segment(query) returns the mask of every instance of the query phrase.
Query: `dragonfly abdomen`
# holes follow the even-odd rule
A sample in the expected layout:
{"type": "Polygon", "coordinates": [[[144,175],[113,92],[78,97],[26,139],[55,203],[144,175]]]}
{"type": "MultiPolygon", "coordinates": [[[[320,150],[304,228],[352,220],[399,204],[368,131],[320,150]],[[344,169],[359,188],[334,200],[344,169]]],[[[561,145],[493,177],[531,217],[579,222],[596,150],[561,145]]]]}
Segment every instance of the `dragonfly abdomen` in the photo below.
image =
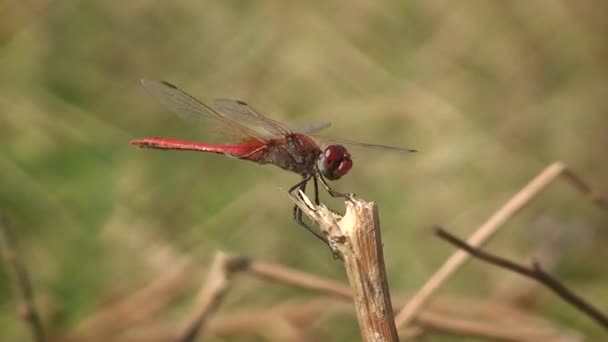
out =
{"type": "Polygon", "coordinates": [[[266,157],[266,151],[265,146],[262,142],[254,141],[237,144],[209,144],[183,140],[168,138],[145,138],[131,141],[131,144],[144,148],[167,150],[182,150],[204,152],[222,154],[241,159],[245,159],[264,164],[269,162],[266,157]]]}

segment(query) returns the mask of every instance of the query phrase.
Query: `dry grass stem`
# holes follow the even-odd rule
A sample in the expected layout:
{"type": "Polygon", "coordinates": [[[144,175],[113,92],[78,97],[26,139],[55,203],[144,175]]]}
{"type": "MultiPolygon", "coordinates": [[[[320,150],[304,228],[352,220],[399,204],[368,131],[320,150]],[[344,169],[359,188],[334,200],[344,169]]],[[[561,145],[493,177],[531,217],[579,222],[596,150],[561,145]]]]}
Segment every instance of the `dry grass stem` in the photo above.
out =
{"type": "MultiPolygon", "coordinates": [[[[534,198],[560,175],[564,175],[576,185],[578,189],[591,196],[594,202],[606,208],[606,197],[601,195],[597,191],[593,191],[591,187],[563,163],[558,161],[549,165],[508,201],[471,235],[467,242],[471,246],[478,247],[482,245],[501,227],[513,216],[534,198]]],[[[458,250],[449,257],[446,261],[427,281],[415,295],[402,309],[395,318],[397,326],[409,325],[415,318],[417,314],[427,303],[446,280],[470,258],[469,254],[462,250],[458,250]]]]}
{"type": "Polygon", "coordinates": [[[282,283],[288,285],[295,286],[300,288],[319,292],[347,300],[352,300],[352,290],[341,282],[329,279],[280,265],[255,260],[251,260],[246,271],[254,275],[268,280],[282,283]]]}
{"type": "Polygon", "coordinates": [[[33,341],[42,342],[46,340],[42,323],[34,302],[33,288],[27,271],[18,251],[16,239],[13,235],[7,218],[0,212],[0,240],[3,258],[7,268],[12,273],[13,283],[19,297],[18,313],[24,320],[29,328],[33,341]]]}
{"type": "MultiPolygon", "coordinates": [[[[267,309],[248,309],[219,315],[209,319],[205,329],[205,333],[218,337],[231,337],[249,335],[263,335],[269,338],[294,341],[311,340],[307,331],[309,327],[320,319],[326,319],[333,316],[352,313],[352,306],[346,303],[328,298],[320,298],[306,301],[293,301],[277,305],[267,309]],[[297,334],[293,334],[291,339],[286,339],[285,333],[289,333],[292,327],[297,334]],[[285,322],[289,324],[290,329],[284,329],[285,322]]],[[[467,319],[459,319],[437,313],[423,312],[420,317],[420,327],[408,327],[400,332],[401,340],[417,337],[429,332],[500,341],[557,341],[559,337],[555,330],[544,327],[532,326],[517,323],[517,329],[513,329],[513,324],[507,325],[499,323],[503,317],[496,316],[492,319],[493,323],[467,319]]],[[[178,327],[174,324],[159,323],[148,325],[129,331],[126,335],[128,341],[167,341],[171,338],[178,327]]]]}
{"type": "MultiPolygon", "coordinates": [[[[352,305],[326,298],[320,298],[303,301],[293,301],[262,309],[246,309],[219,315],[210,318],[205,327],[205,334],[220,337],[230,337],[248,335],[263,335],[270,339],[294,341],[308,340],[312,341],[317,340],[308,338],[307,329],[314,322],[339,314],[347,314],[352,312],[352,305]],[[287,332],[291,337],[285,336],[287,332]],[[287,323],[288,328],[284,329],[287,323]]],[[[127,341],[164,341],[171,340],[178,328],[174,323],[159,322],[158,324],[150,324],[129,331],[125,336],[127,341]]]]}
{"type": "Polygon", "coordinates": [[[515,263],[472,246],[446,231],[440,228],[436,228],[436,234],[441,238],[481,260],[502,268],[509,270],[539,282],[551,290],[564,300],[594,320],[608,330],[608,317],[593,305],[577,295],[543,270],[539,264],[535,262],[531,268],[515,263]]]}
{"type": "Polygon", "coordinates": [[[340,217],[322,205],[318,206],[313,206],[304,193],[300,192],[298,197],[292,195],[292,200],[312,219],[318,223],[322,232],[328,239],[330,246],[336,257],[342,260],[353,292],[355,308],[363,341],[398,341],[397,331],[394,323],[393,310],[390,297],[383,256],[378,213],[376,204],[352,198],[345,201],[346,207],[346,212],[344,216],[340,217]]]}
{"type": "Polygon", "coordinates": [[[431,313],[422,313],[421,316],[425,316],[424,320],[418,323],[425,330],[446,334],[495,341],[507,341],[512,342],[531,341],[543,341],[558,340],[559,336],[553,332],[538,330],[532,330],[524,326],[520,326],[515,329],[507,325],[498,322],[493,324],[469,320],[459,319],[431,313]]]}
{"type": "MultiPolygon", "coordinates": [[[[305,341],[308,337],[302,328],[310,325],[322,318],[353,312],[350,303],[353,298],[351,289],[340,282],[307,273],[280,265],[246,259],[240,256],[222,253],[220,261],[215,260],[215,270],[226,260],[232,260],[238,265],[231,272],[246,271],[263,278],[308,290],[318,291],[349,304],[329,298],[312,299],[305,302],[295,301],[279,304],[269,309],[252,309],[205,319],[205,331],[216,336],[237,336],[247,334],[260,334],[281,340],[305,341]]],[[[62,338],[61,341],[101,341],[126,338],[130,341],[165,341],[173,339],[178,331],[183,333],[184,329],[180,329],[175,324],[151,323],[149,319],[151,314],[166,306],[168,302],[186,290],[193,283],[190,265],[164,276],[126,299],[95,314],[74,332],[62,338]],[[142,323],[147,317],[148,321],[144,326],[133,328],[134,323],[142,323]],[[129,327],[127,333],[116,335],[115,332],[129,327]]],[[[426,309],[416,318],[421,327],[409,327],[402,332],[403,336],[418,336],[424,332],[430,332],[490,338],[501,336],[507,341],[514,340],[522,336],[548,337],[557,336],[557,332],[546,322],[500,303],[485,303],[473,300],[438,298],[434,305],[441,310],[452,310],[451,314],[440,314],[426,309]],[[491,322],[500,322],[505,314],[517,323],[517,329],[511,329],[510,333],[498,328],[491,322]],[[467,318],[456,319],[451,316],[465,314],[457,308],[466,307],[467,318]],[[525,331],[544,331],[544,333],[526,335],[525,331]],[[475,317],[484,317],[484,322],[480,322],[475,317]]],[[[199,312],[205,308],[208,317],[212,306],[206,305],[199,308],[199,312]]],[[[398,303],[403,303],[406,299],[400,299],[398,303]]]]}
{"type": "Polygon", "coordinates": [[[563,175],[576,187],[582,192],[588,196],[593,202],[603,209],[608,210],[608,197],[594,188],[578,174],[570,168],[567,168],[563,171],[563,175]]]}
{"type": "MultiPolygon", "coordinates": [[[[160,277],[149,285],[120,301],[98,312],[79,326],[74,332],[61,339],[65,341],[97,341],[125,337],[115,332],[128,328],[127,339],[135,341],[164,341],[173,339],[178,331],[183,334],[185,330],[173,325],[160,324],[150,327],[150,316],[159,311],[193,284],[191,263],[184,263],[182,267],[160,277]],[[145,321],[149,322],[142,327],[133,329],[133,325],[145,321]]],[[[228,286],[223,287],[212,281],[204,284],[199,297],[208,298],[197,306],[190,318],[191,327],[196,326],[195,312],[205,312],[205,330],[214,335],[231,336],[251,333],[256,334],[266,331],[274,338],[293,332],[292,340],[305,340],[307,336],[299,327],[307,326],[322,317],[351,312],[353,306],[326,299],[309,300],[305,303],[284,303],[267,310],[250,310],[219,318],[207,318],[220,299],[218,295],[224,296],[228,286]]],[[[417,318],[420,327],[409,327],[403,332],[404,336],[419,336],[423,331],[489,338],[502,335],[505,340],[515,340],[530,331],[545,331],[544,335],[539,333],[533,336],[557,336],[557,332],[546,322],[499,303],[485,303],[471,300],[438,298],[433,306],[441,310],[452,311],[450,315],[442,314],[425,309],[417,318]],[[499,322],[505,313],[517,322],[517,329],[512,329],[511,333],[497,328],[493,322],[499,322]],[[466,307],[466,318],[454,319],[454,315],[462,316],[459,307],[466,307]],[[474,317],[485,317],[483,323],[474,317]]],[[[350,302],[354,299],[352,289],[340,282],[311,274],[277,264],[247,259],[233,254],[220,253],[216,258],[207,279],[219,279],[216,275],[223,272],[221,265],[234,263],[229,273],[244,271],[264,279],[326,294],[334,298],[350,302]]],[[[400,298],[397,305],[406,301],[400,298]]]]}
{"type": "MultiPolygon", "coordinates": [[[[539,321],[537,316],[532,317],[516,309],[497,303],[490,305],[475,302],[470,300],[464,301],[460,300],[455,302],[438,298],[436,305],[445,309],[452,308],[467,307],[467,313],[475,316],[484,317],[487,321],[500,322],[505,315],[520,323],[518,329],[510,329],[500,328],[495,324],[478,322],[475,318],[457,319],[452,317],[455,313],[451,315],[441,314],[425,309],[420,314],[417,319],[417,323],[424,327],[422,330],[464,336],[481,337],[489,339],[498,336],[502,336],[502,340],[511,341],[519,341],[524,336],[538,338],[554,337],[558,335],[557,330],[551,327],[547,322],[539,321]],[[525,331],[537,331],[537,333],[529,332],[525,331]]],[[[293,269],[280,265],[251,260],[246,270],[257,276],[261,276],[266,279],[309,290],[318,291],[336,298],[351,301],[353,297],[351,289],[339,282],[293,269]]],[[[421,335],[421,328],[408,327],[402,334],[417,336],[421,335]]],[[[396,301],[395,305],[406,302],[405,298],[396,301]]],[[[321,300],[327,305],[327,300],[321,300]]],[[[319,310],[319,314],[324,312],[319,310]]],[[[400,334],[401,338],[405,337],[400,334]]]]}
{"type": "Polygon", "coordinates": [[[194,341],[201,330],[208,317],[219,305],[230,287],[231,281],[231,276],[237,271],[243,269],[247,264],[246,258],[234,257],[222,252],[218,252],[209,271],[206,279],[199,292],[197,302],[188,319],[184,327],[178,335],[176,341],[185,342],[194,341]]]}
{"type": "MultiPolygon", "coordinates": [[[[522,336],[557,336],[557,331],[546,322],[540,322],[537,317],[531,317],[516,309],[495,303],[485,310],[488,305],[468,300],[455,303],[438,298],[437,305],[445,308],[466,307],[468,313],[477,316],[482,316],[491,321],[499,322],[505,314],[520,322],[531,322],[534,324],[520,325],[520,329],[510,329],[510,333],[504,329],[500,329],[489,323],[483,323],[469,319],[453,319],[451,315],[439,314],[427,309],[420,313],[417,322],[428,330],[443,333],[451,333],[463,336],[470,336],[492,338],[498,335],[504,336],[507,341],[516,340],[522,336]],[[520,330],[544,331],[544,333],[532,334],[524,333],[520,330]],[[459,325],[463,327],[461,331],[456,330],[459,325]]],[[[340,282],[311,274],[280,265],[259,261],[251,260],[246,271],[269,280],[278,282],[308,290],[318,291],[338,299],[351,301],[353,297],[351,289],[340,282]]],[[[421,335],[421,329],[411,327],[402,334],[417,336],[421,335]]],[[[406,302],[405,298],[395,301],[395,305],[406,302]]],[[[327,304],[327,300],[322,300],[322,302],[327,304]]],[[[401,338],[405,337],[400,334],[401,338]]]]}

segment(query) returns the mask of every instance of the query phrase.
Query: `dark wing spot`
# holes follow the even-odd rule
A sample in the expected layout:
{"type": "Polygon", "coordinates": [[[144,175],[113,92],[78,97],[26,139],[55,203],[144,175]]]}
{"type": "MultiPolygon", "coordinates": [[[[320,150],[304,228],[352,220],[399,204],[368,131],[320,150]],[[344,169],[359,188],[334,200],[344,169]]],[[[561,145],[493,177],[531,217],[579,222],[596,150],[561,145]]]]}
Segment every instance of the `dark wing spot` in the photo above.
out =
{"type": "Polygon", "coordinates": [[[176,86],[166,81],[160,81],[160,82],[169,87],[176,89],[179,89],[176,86]]]}
{"type": "Polygon", "coordinates": [[[241,100],[236,100],[236,104],[237,103],[241,105],[247,106],[248,104],[245,102],[241,100]]]}

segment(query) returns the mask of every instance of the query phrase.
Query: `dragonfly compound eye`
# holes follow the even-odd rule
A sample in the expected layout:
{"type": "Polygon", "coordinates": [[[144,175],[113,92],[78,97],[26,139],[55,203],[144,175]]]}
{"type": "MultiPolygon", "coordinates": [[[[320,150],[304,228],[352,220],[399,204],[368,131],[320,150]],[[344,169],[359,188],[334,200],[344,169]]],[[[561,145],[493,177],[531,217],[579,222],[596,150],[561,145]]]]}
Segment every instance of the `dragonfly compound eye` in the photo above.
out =
{"type": "Polygon", "coordinates": [[[323,152],[318,161],[318,168],[320,173],[329,180],[337,180],[346,174],[352,167],[352,161],[348,152],[342,145],[329,145],[323,152]]]}

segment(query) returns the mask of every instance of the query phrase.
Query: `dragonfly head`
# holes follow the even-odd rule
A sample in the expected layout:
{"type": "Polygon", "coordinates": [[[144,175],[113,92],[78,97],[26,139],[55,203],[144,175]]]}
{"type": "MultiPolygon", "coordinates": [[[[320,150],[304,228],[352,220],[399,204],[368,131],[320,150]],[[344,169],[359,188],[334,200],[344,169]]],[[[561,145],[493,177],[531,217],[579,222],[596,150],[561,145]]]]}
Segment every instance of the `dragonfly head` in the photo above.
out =
{"type": "Polygon", "coordinates": [[[328,145],[320,155],[317,161],[317,167],[320,173],[326,178],[330,180],[336,180],[342,177],[351,169],[353,164],[349,152],[341,145],[328,145]]]}

